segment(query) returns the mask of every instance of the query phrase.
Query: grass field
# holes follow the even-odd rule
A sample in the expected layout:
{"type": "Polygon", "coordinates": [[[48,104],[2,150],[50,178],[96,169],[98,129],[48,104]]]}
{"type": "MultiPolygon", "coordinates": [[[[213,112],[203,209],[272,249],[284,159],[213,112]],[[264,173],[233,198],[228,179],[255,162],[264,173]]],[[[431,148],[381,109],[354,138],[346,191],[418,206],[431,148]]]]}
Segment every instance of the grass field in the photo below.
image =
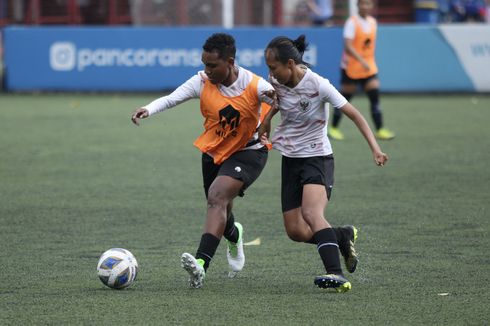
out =
{"type": "MultiPolygon", "coordinates": [[[[324,271],[314,246],[290,241],[283,230],[280,206],[280,156],[272,151],[263,174],[242,199],[235,201],[235,217],[245,225],[245,242],[261,237],[261,245],[246,247],[247,263],[243,272],[235,279],[227,279],[224,242],[219,248],[202,289],[187,289],[185,273],[180,269],[180,254],[186,251],[194,253],[200,238],[206,205],[201,185],[200,154],[191,143],[200,132],[202,123],[197,102],[192,102],[144,121],[141,127],[132,126],[129,118],[133,108],[151,101],[156,95],[0,95],[0,325],[59,324],[106,325],[114,323],[148,325],[489,325],[490,237],[490,97],[469,95],[453,96],[386,96],[382,97],[386,124],[398,134],[396,140],[380,143],[391,159],[385,168],[377,168],[364,141],[348,119],[341,124],[348,139],[333,143],[336,160],[336,186],[326,216],[334,224],[355,224],[359,229],[360,266],[349,278],[354,290],[343,295],[314,288],[313,277],[324,271]],[[134,287],[121,291],[106,289],[98,279],[95,270],[99,254],[115,246],[130,249],[140,262],[140,273],[134,287]]],[[[360,96],[352,101],[367,116],[367,102],[360,96]]]]}

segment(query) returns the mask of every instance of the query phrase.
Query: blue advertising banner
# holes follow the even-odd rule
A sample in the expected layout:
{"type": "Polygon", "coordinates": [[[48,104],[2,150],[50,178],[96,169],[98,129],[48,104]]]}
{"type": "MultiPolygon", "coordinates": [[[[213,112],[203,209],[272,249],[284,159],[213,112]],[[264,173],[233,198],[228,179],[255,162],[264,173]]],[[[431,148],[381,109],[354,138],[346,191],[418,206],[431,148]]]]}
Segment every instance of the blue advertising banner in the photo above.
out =
{"type": "MultiPolygon", "coordinates": [[[[294,39],[302,34],[306,35],[310,47],[303,59],[313,65],[314,70],[328,79],[338,88],[340,75],[339,67],[343,45],[342,29],[338,27],[325,28],[239,28],[229,30],[215,28],[118,27],[8,27],[3,30],[5,73],[5,88],[12,91],[53,90],[58,91],[157,91],[174,89],[203,68],[201,61],[202,44],[212,33],[225,32],[232,34],[237,42],[237,63],[266,78],[268,73],[263,56],[265,47],[273,37],[284,35],[294,39]]],[[[376,53],[382,92],[469,92],[490,90],[490,26],[399,25],[379,26],[376,53]]]]}
{"type": "Polygon", "coordinates": [[[339,78],[339,64],[342,48],[341,29],[306,29],[248,28],[231,30],[198,28],[141,28],[119,27],[112,28],[56,27],[9,27],[4,30],[6,74],[6,86],[8,90],[70,90],[93,91],[151,91],[175,88],[203,68],[201,61],[202,44],[212,33],[225,32],[232,34],[236,39],[238,64],[262,76],[267,78],[267,68],[263,59],[264,48],[272,38],[281,35],[297,38],[301,34],[306,34],[310,47],[303,59],[313,65],[317,71],[330,79],[334,84],[339,78]]]}

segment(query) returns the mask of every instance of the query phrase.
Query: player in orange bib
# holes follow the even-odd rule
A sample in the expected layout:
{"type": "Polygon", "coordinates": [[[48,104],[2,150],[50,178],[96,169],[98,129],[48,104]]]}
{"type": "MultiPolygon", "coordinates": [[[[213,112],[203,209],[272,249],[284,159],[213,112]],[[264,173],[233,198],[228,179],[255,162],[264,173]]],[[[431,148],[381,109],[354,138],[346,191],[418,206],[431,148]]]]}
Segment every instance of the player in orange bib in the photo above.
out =
{"type": "Polygon", "coordinates": [[[205,69],[196,74],[170,94],[155,100],[144,107],[136,109],[131,118],[135,124],[139,124],[139,120],[173,107],[189,99],[200,98],[200,110],[204,120],[204,131],[193,143],[202,153],[202,166],[204,190],[207,200],[207,210],[205,226],[196,254],[183,253],[181,257],[182,266],[189,275],[189,285],[194,288],[201,288],[207,270],[222,237],[227,240],[227,257],[230,270],[229,276],[233,277],[243,268],[245,261],[243,249],[243,226],[235,221],[232,211],[234,197],[240,196],[258,177],[266,164],[268,153],[267,147],[260,142],[257,131],[261,121],[262,107],[268,109],[267,105],[274,105],[275,92],[271,84],[249,71],[235,64],[236,51],[234,38],[230,35],[217,32],[207,39],[203,47],[202,59],[205,69]]]}
{"type": "MultiPolygon", "coordinates": [[[[380,83],[377,75],[378,69],[375,60],[375,53],[377,30],[377,23],[375,18],[370,15],[374,5],[372,0],[358,0],[359,15],[354,15],[348,18],[344,26],[344,51],[341,63],[341,94],[350,102],[360,84],[370,101],[371,116],[376,130],[375,134],[378,139],[385,140],[391,139],[395,137],[394,133],[383,126],[383,116],[379,102],[379,91],[380,83]]],[[[332,126],[328,129],[330,138],[338,140],[344,139],[344,134],[339,130],[339,125],[342,115],[341,110],[333,110],[332,126]]]]}

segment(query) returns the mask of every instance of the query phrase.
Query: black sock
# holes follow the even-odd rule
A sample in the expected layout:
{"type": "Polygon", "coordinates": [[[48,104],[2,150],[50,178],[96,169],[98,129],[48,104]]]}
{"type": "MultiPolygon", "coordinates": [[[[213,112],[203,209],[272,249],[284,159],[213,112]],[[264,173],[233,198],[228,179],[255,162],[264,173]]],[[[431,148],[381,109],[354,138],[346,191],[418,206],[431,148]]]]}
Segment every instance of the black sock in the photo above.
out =
{"type": "MultiPolygon", "coordinates": [[[[345,233],[340,229],[342,228],[336,227],[331,228],[334,230],[337,240],[338,245],[339,244],[343,242],[345,237],[345,233]]],[[[314,236],[312,238],[306,241],[305,242],[305,243],[312,244],[317,244],[317,243],[314,236]]]]}
{"type": "Polygon", "coordinates": [[[340,263],[339,251],[338,246],[337,240],[335,232],[332,228],[326,228],[319,231],[314,234],[314,238],[317,242],[317,249],[323,262],[325,268],[328,274],[343,275],[342,270],[340,263]]]}
{"type": "Polygon", "coordinates": [[[235,226],[235,222],[233,213],[230,213],[229,217],[228,217],[223,236],[229,241],[236,243],[238,242],[239,234],[238,230],[235,226]]]}
{"type": "MultiPolygon", "coordinates": [[[[333,109],[333,113],[332,126],[334,127],[338,127],[339,124],[342,117],[342,112],[340,109],[334,108],[333,109]]],[[[349,102],[353,95],[354,94],[348,94],[342,93],[342,94],[349,102]]]]}
{"type": "Polygon", "coordinates": [[[366,92],[370,102],[371,114],[376,130],[378,130],[383,127],[383,123],[382,112],[379,103],[379,90],[377,89],[373,89],[366,92]]]}
{"type": "Polygon", "coordinates": [[[339,244],[343,242],[345,236],[341,229],[338,227],[333,227],[332,229],[334,230],[336,237],[338,245],[339,244]]]}
{"type": "Polygon", "coordinates": [[[305,243],[312,244],[317,244],[317,243],[314,236],[312,238],[306,241],[305,242],[305,243]]]}
{"type": "Polygon", "coordinates": [[[197,259],[203,259],[205,263],[204,268],[206,271],[215,253],[220,241],[220,239],[209,233],[204,233],[201,238],[201,241],[195,257],[197,259]]]}

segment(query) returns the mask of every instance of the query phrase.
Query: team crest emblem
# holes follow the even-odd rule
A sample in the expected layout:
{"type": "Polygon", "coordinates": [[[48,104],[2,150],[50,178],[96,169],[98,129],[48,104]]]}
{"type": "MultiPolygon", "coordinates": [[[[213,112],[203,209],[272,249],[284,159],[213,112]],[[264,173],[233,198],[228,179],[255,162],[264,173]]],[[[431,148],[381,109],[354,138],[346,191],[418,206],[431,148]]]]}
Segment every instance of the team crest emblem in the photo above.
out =
{"type": "Polygon", "coordinates": [[[306,112],[310,109],[311,105],[311,102],[309,100],[305,99],[301,99],[299,103],[300,107],[300,109],[302,112],[306,112]]]}

